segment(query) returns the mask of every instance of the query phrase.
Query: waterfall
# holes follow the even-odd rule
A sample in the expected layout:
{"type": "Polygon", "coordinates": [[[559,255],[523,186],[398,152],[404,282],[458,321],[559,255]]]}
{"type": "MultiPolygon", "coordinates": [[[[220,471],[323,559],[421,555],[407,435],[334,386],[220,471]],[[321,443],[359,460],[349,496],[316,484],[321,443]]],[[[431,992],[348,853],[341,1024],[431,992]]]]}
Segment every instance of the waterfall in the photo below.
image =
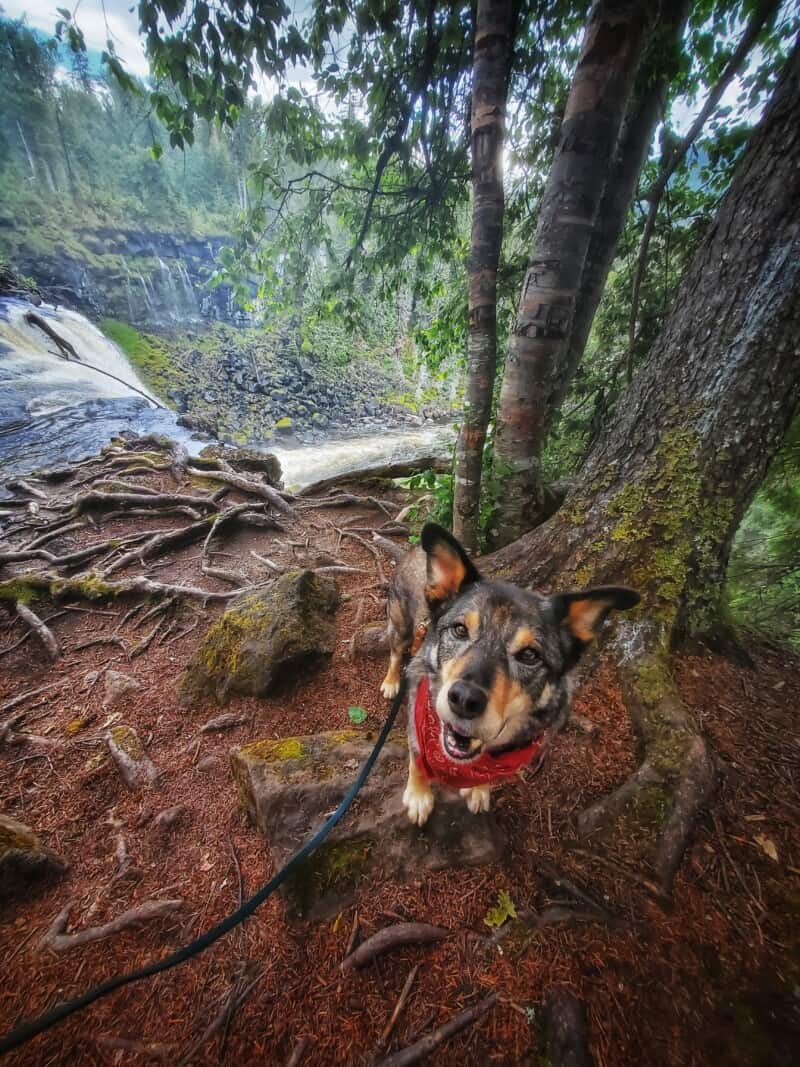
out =
{"type": "Polygon", "coordinates": [[[174,322],[180,322],[182,317],[178,297],[178,291],[171,270],[161,258],[157,257],[161,274],[161,283],[162,293],[166,294],[164,301],[165,306],[168,316],[174,322]]]}
{"type": "MultiPolygon", "coordinates": [[[[0,298],[0,394],[9,401],[11,421],[56,410],[81,402],[95,399],[137,396],[137,390],[151,396],[121,351],[90,322],[77,312],[44,304],[35,309],[37,315],[46,320],[63,339],[72,344],[80,359],[119,378],[121,382],[115,381],[75,360],[62,358],[55,343],[38,327],[27,322],[26,315],[33,310],[31,305],[21,300],[0,298]]],[[[4,402],[3,421],[7,410],[4,402]]]]}
{"type": "Polygon", "coordinates": [[[189,321],[195,321],[200,318],[200,314],[192,283],[186,267],[182,260],[178,259],[176,268],[182,287],[184,298],[184,304],[189,321]]]}
{"type": "Polygon", "coordinates": [[[142,274],[137,274],[143,290],[145,305],[149,316],[154,323],[158,323],[160,321],[157,314],[153,298],[148,288],[147,282],[145,278],[142,274]]]}

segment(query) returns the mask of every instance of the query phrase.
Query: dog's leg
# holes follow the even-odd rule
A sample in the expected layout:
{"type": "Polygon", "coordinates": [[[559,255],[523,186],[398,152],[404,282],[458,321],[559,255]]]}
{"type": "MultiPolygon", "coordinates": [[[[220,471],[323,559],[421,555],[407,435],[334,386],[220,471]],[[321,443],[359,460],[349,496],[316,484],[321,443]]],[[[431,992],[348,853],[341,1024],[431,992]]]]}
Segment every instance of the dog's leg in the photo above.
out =
{"type": "Polygon", "coordinates": [[[383,697],[387,699],[391,699],[395,697],[399,690],[403,664],[403,651],[392,647],[390,653],[390,663],[385,677],[380,687],[380,691],[383,697]]]}
{"type": "Polygon", "coordinates": [[[490,804],[491,786],[487,785],[483,785],[469,788],[463,788],[459,790],[460,795],[466,799],[468,808],[472,814],[476,814],[490,811],[490,804]]]}
{"type": "Polygon", "coordinates": [[[421,827],[425,824],[433,809],[435,801],[434,794],[429,782],[419,770],[413,755],[410,755],[408,781],[402,800],[411,822],[421,827]]]}

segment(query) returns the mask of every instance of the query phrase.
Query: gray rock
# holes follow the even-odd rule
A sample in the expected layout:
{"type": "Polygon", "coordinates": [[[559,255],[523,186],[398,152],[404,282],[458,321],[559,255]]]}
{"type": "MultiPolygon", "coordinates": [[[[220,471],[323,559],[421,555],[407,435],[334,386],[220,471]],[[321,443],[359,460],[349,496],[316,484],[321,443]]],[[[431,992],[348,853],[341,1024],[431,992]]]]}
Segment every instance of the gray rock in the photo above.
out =
{"type": "MultiPolygon", "coordinates": [[[[345,906],[362,880],[369,877],[411,881],[424,871],[497,862],[505,842],[491,814],[472,815],[457,792],[438,788],[436,808],[422,830],[409,822],[401,802],[408,766],[407,742],[403,731],[392,734],[347,818],[288,881],[283,890],[291,916],[319,920],[330,918],[345,906]]],[[[276,870],[320,827],[342,798],[374,744],[374,736],[350,729],[339,732],[256,742],[231,750],[231,767],[241,803],[253,824],[267,837],[276,870]]]]}
{"type": "Polygon", "coordinates": [[[335,645],[335,612],[338,605],[338,590],[334,581],[306,570],[288,572],[274,580],[246,592],[232,600],[222,617],[213,625],[179,681],[180,693],[190,701],[206,694],[224,702],[231,694],[264,695],[278,682],[308,668],[333,652],[335,645]]]}
{"type": "Polygon", "coordinates": [[[43,845],[37,835],[26,825],[7,815],[0,814],[0,902],[26,897],[33,886],[63,874],[70,867],[59,855],[43,845]]]}
{"type": "Polygon", "coordinates": [[[133,790],[151,784],[159,777],[159,770],[149,758],[135,730],[131,727],[124,725],[118,725],[111,728],[106,737],[108,748],[126,785],[133,790]]]}
{"type": "Polygon", "coordinates": [[[104,683],[105,689],[105,706],[110,709],[116,708],[125,702],[132,694],[140,691],[142,687],[136,679],[122,672],[112,670],[108,670],[105,675],[104,683]]]}

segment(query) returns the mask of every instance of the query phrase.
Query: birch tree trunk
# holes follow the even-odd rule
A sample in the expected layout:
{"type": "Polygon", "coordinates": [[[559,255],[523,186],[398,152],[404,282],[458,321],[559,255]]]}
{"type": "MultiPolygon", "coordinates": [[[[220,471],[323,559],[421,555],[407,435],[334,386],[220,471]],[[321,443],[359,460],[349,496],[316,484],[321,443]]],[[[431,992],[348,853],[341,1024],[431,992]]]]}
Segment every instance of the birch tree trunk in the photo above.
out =
{"type": "Polygon", "coordinates": [[[496,325],[497,271],[502,242],[504,205],[503,162],[504,122],[513,43],[514,0],[478,0],[474,50],[471,119],[471,146],[473,177],[473,203],[471,245],[468,263],[469,316],[468,363],[465,403],[455,454],[453,528],[455,534],[470,551],[477,549],[483,452],[491,410],[496,370],[496,325]]]}
{"type": "Polygon", "coordinates": [[[548,402],[567,356],[567,343],[590,241],[597,222],[603,187],[647,37],[653,5],[642,0],[597,0],[593,7],[567,104],[555,155],[542,200],[529,265],[524,280],[503,378],[494,448],[495,473],[504,486],[495,526],[500,530],[503,544],[519,536],[534,523],[542,503],[540,460],[548,402]]]}
{"type": "Polygon", "coordinates": [[[524,584],[569,586],[621,583],[634,586],[644,597],[636,615],[615,627],[624,694],[645,755],[641,766],[615,793],[591,806],[579,819],[579,830],[588,835],[624,826],[626,841],[637,840],[661,890],[667,892],[697,811],[713,785],[713,765],[703,739],[676,692],[670,672],[669,649],[686,636],[720,632],[722,585],[734,534],[800,406],[800,45],[789,59],[782,78],[740,162],[716,218],[692,262],[661,335],[621,403],[618,417],[592,450],[575,487],[553,519],[483,561],[483,570],[524,584]]]}

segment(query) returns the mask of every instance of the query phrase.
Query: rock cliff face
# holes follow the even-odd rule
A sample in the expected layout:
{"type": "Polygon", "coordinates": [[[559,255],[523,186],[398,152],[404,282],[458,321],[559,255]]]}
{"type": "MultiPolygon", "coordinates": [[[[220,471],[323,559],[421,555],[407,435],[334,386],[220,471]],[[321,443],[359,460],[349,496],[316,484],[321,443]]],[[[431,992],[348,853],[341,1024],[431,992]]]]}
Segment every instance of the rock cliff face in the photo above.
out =
{"type": "Polygon", "coordinates": [[[206,289],[205,285],[215,268],[216,255],[228,239],[223,235],[203,237],[182,236],[151,231],[129,231],[106,227],[97,227],[53,245],[51,250],[43,255],[38,249],[27,254],[23,246],[15,255],[15,264],[19,271],[35,278],[47,299],[66,303],[91,316],[110,316],[139,326],[158,327],[205,321],[247,322],[247,315],[234,303],[229,286],[206,289]]]}

